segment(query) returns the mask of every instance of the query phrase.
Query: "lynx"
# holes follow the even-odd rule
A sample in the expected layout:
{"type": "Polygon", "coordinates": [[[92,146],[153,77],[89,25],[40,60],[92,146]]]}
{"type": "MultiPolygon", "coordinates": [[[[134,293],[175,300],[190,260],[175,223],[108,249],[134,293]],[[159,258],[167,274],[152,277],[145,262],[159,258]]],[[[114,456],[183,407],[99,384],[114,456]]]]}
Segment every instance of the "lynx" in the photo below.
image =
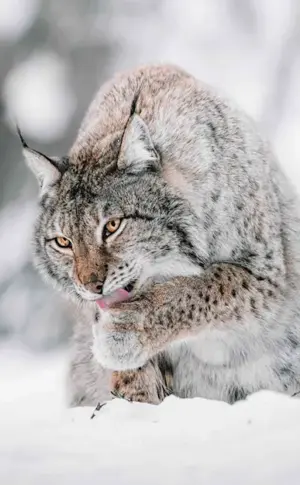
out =
{"type": "Polygon", "coordinates": [[[35,261],[42,274],[60,291],[70,296],[76,309],[70,381],[70,405],[92,405],[110,398],[111,391],[132,400],[159,403],[170,393],[183,397],[199,396],[233,403],[260,389],[268,389],[292,394],[300,390],[300,239],[299,201],[272,153],[252,121],[231,102],[220,97],[214,90],[177,67],[161,65],[144,67],[120,74],[101,88],[87,112],[75,142],[66,158],[50,158],[30,148],[23,139],[24,156],[40,184],[39,209],[34,235],[35,261]]]}

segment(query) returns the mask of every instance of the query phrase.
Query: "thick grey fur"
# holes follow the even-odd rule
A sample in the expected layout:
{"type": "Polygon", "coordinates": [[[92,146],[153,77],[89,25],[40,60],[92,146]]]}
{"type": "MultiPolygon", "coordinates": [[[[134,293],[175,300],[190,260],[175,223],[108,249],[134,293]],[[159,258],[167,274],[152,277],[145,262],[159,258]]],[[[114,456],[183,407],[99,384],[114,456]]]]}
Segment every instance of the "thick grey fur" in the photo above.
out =
{"type": "Polygon", "coordinates": [[[253,122],[231,102],[224,99],[188,74],[173,66],[148,66],[119,75],[102,87],[90,107],[67,159],[50,161],[26,147],[24,151],[29,164],[40,181],[41,191],[35,234],[35,259],[42,274],[61,291],[71,296],[78,307],[78,318],[75,322],[69,385],[71,405],[93,405],[110,397],[110,369],[124,371],[140,367],[159,354],[169,361],[173,375],[173,392],[180,397],[200,396],[234,402],[259,389],[270,389],[291,394],[300,389],[300,238],[299,199],[277,162],[267,142],[262,138],[253,122]],[[136,302],[124,309],[120,322],[128,322],[128,332],[120,333],[115,312],[100,314],[94,300],[98,297],[89,289],[92,278],[104,282],[103,295],[123,287],[133,279],[136,283],[136,302]],[[125,225],[120,235],[105,242],[102,237],[102,227],[107,217],[122,217],[125,225]],[[74,254],[59,251],[52,240],[62,234],[73,242],[74,254]],[[136,328],[145,328],[141,338],[137,337],[136,328]]]}

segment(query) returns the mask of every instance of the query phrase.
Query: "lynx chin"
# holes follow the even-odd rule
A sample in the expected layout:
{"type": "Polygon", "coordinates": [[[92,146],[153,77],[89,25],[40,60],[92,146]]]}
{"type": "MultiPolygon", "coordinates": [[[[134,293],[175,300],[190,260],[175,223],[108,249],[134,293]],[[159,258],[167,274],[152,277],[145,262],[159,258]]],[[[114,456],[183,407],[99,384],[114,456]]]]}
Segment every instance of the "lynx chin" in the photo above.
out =
{"type": "Polygon", "coordinates": [[[73,354],[69,377],[70,405],[92,405],[109,398],[112,390],[133,400],[158,403],[170,392],[181,397],[201,396],[233,403],[260,389],[268,389],[292,394],[300,390],[300,225],[299,201],[266,142],[259,134],[253,122],[232,103],[222,98],[212,89],[177,67],[163,65],[144,67],[118,75],[102,87],[88,109],[75,142],[67,156],[51,158],[31,149],[21,137],[25,159],[40,184],[39,207],[34,238],[36,264],[43,276],[61,292],[69,295],[76,307],[77,320],[74,327],[73,354]]]}

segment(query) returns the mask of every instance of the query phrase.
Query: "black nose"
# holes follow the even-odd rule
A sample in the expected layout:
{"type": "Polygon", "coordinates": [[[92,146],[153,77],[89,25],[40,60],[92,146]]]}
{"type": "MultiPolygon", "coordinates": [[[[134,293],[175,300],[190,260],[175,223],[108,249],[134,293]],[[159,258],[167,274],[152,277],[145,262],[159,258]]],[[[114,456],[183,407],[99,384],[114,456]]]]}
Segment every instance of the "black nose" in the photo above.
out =
{"type": "Polygon", "coordinates": [[[103,283],[100,281],[93,281],[95,282],[91,282],[87,283],[84,285],[87,290],[93,293],[100,294],[102,293],[103,283]]]}

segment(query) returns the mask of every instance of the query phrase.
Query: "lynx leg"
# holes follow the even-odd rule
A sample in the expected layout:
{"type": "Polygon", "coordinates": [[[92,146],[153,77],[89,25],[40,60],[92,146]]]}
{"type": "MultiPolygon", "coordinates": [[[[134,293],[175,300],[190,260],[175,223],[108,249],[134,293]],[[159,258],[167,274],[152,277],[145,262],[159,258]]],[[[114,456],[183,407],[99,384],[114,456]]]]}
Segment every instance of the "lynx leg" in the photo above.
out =
{"type": "Polygon", "coordinates": [[[142,402],[154,404],[158,404],[163,401],[164,398],[171,393],[172,377],[171,367],[163,356],[153,359],[143,366],[137,369],[124,371],[116,371],[112,373],[111,386],[112,392],[119,396],[132,401],[142,402]]]}

